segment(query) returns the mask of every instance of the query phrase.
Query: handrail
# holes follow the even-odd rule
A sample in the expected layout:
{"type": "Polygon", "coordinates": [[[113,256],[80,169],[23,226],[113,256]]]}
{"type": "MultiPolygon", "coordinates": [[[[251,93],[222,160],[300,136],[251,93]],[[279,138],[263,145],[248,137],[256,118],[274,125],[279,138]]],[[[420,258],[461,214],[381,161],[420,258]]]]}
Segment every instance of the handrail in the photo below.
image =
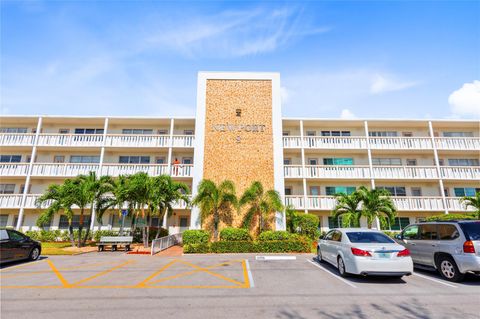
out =
{"type": "Polygon", "coordinates": [[[166,236],[156,239],[153,240],[151,246],[151,255],[153,255],[164,250],[169,248],[175,245],[183,243],[182,242],[182,233],[176,233],[178,234],[174,234],[166,236]]]}

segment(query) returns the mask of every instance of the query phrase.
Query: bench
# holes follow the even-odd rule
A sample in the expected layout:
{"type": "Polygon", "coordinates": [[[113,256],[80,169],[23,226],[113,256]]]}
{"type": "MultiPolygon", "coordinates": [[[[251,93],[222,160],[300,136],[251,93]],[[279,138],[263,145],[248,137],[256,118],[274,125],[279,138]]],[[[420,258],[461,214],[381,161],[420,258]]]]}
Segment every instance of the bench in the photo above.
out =
{"type": "Polygon", "coordinates": [[[98,248],[98,251],[104,251],[105,247],[110,245],[112,251],[116,251],[118,246],[124,245],[123,246],[125,247],[125,251],[129,251],[130,250],[130,246],[133,241],[133,236],[102,236],[100,240],[97,244],[98,248]]]}

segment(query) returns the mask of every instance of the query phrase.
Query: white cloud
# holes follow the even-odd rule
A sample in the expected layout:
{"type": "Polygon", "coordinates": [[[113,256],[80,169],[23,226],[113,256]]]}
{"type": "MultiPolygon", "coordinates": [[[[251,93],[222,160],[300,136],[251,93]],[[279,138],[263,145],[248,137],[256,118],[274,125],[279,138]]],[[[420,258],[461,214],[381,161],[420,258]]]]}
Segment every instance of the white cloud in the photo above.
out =
{"type": "Polygon", "coordinates": [[[382,74],[375,74],[372,78],[370,89],[371,94],[380,94],[386,92],[394,91],[398,91],[410,88],[414,86],[418,85],[418,82],[412,81],[401,81],[390,75],[382,74]]]}
{"type": "Polygon", "coordinates": [[[449,95],[448,101],[451,107],[451,111],[456,115],[472,115],[480,117],[480,80],[476,80],[471,83],[464,83],[460,89],[456,90],[449,95]]]}
{"type": "Polygon", "coordinates": [[[348,109],[343,109],[341,112],[340,118],[343,119],[352,119],[356,118],[355,114],[348,109]]]}

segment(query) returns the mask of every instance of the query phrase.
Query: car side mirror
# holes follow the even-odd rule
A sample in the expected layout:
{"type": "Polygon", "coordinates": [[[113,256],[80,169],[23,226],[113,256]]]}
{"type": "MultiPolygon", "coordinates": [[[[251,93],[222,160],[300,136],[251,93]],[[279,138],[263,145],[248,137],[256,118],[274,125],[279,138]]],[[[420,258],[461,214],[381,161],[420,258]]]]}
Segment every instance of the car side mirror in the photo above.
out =
{"type": "Polygon", "coordinates": [[[402,240],[403,239],[401,234],[397,234],[393,237],[395,237],[395,239],[402,240]]]}

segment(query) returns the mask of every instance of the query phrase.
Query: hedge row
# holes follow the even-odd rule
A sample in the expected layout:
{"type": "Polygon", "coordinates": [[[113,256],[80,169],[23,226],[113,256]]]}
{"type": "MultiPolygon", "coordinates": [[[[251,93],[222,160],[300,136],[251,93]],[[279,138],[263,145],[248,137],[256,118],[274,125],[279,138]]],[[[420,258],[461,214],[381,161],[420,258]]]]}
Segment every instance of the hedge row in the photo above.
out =
{"type": "MultiPolygon", "coordinates": [[[[70,236],[68,230],[55,230],[34,230],[26,231],[24,234],[31,238],[43,242],[49,242],[60,241],[65,242],[70,241],[70,236]]],[[[111,230],[97,230],[99,231],[89,232],[89,240],[99,241],[102,236],[118,236],[120,232],[111,230]]],[[[137,229],[133,237],[134,242],[142,242],[142,236],[141,229],[137,229]]],[[[149,235],[150,241],[154,239],[157,233],[157,229],[151,229],[149,235]]],[[[168,234],[168,230],[161,228],[160,233],[160,237],[167,236],[168,234]]],[[[73,232],[75,241],[78,241],[79,230],[75,230],[73,232]]],[[[82,231],[82,239],[85,235],[86,231],[84,228],[82,231]]]]}
{"type": "Polygon", "coordinates": [[[443,221],[456,220],[474,220],[478,218],[474,215],[476,214],[440,214],[442,215],[431,216],[426,218],[426,221],[435,221],[439,220],[443,221]]]}
{"type": "Polygon", "coordinates": [[[290,253],[294,252],[299,253],[307,253],[311,252],[311,241],[305,238],[300,237],[300,238],[284,240],[266,241],[219,241],[210,243],[184,244],[184,253],[290,253]]]}
{"type": "Polygon", "coordinates": [[[228,227],[223,229],[220,232],[220,240],[223,241],[251,241],[252,239],[251,235],[247,229],[241,228],[228,227]]]}

